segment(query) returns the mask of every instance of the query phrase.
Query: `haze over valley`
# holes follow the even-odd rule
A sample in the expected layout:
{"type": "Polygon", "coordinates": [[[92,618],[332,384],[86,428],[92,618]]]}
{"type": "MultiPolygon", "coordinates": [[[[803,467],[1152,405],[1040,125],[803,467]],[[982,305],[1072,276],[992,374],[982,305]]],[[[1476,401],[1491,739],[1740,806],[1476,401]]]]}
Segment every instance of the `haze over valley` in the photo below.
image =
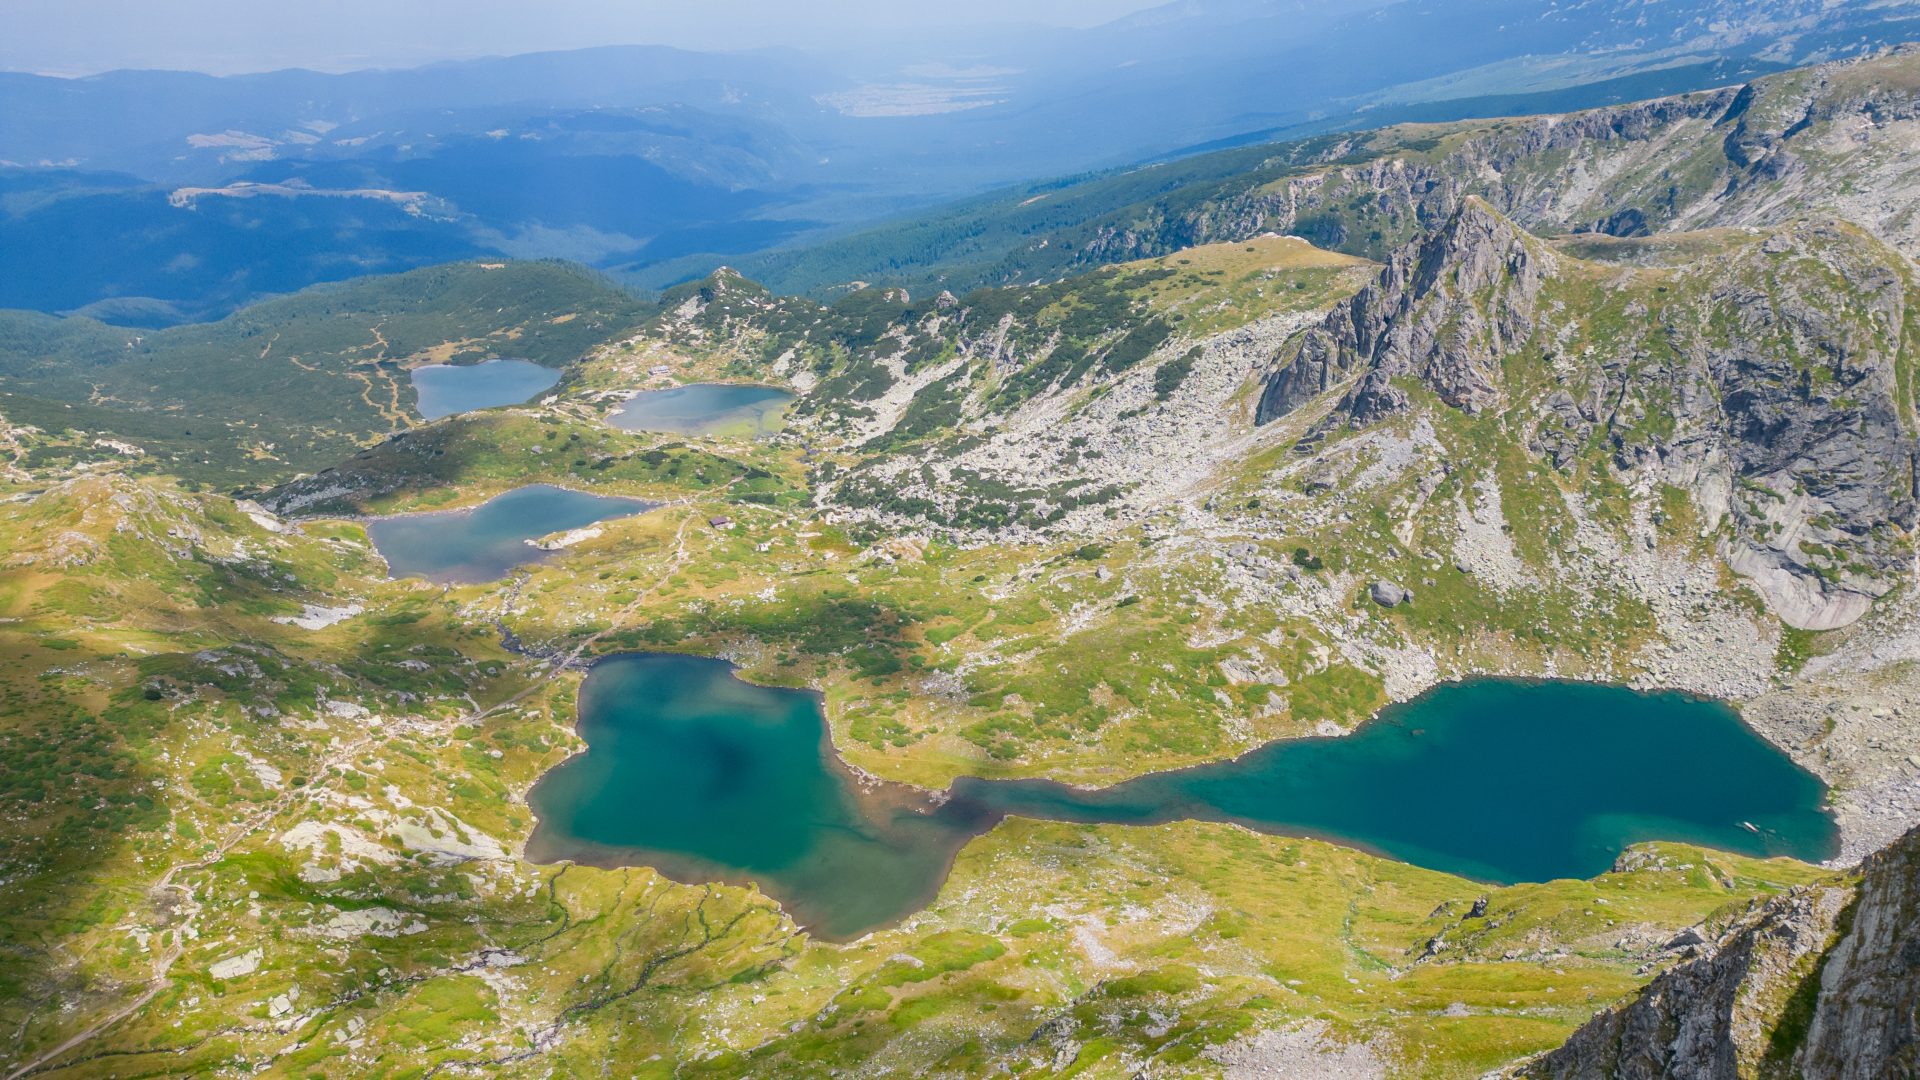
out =
{"type": "Polygon", "coordinates": [[[1858,54],[1907,37],[1918,23],[1905,5],[1722,1],[1705,10],[1661,1],[1546,6],[1512,0],[1307,3],[1212,1],[1157,6],[1089,27],[1021,25],[852,30],[841,42],[711,53],[643,45],[449,61],[412,69],[238,74],[113,70],[76,78],[0,75],[0,304],[149,327],[223,316],[242,304],[319,282],[475,257],[562,258],[590,264],[645,288],[665,287],[764,249],[787,246],[1012,182],[1137,166],[1204,146],[1382,124],[1562,109],[1724,84],[1799,63],[1858,54]]]}

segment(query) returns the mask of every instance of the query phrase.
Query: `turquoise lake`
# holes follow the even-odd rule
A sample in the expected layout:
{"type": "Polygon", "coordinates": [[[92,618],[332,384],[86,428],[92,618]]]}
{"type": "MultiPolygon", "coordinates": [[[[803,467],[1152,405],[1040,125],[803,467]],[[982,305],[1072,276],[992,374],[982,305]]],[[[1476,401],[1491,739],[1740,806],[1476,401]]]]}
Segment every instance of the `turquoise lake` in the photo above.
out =
{"type": "Polygon", "coordinates": [[[560,372],[525,360],[496,359],[469,365],[431,365],[412,369],[411,379],[417,398],[417,410],[428,420],[501,406],[525,403],[554,386],[560,380],[560,372]]]}
{"type": "Polygon", "coordinates": [[[400,515],[375,519],[366,526],[369,538],[395,578],[415,576],[446,584],[483,582],[498,579],[517,566],[541,561],[553,555],[528,543],[537,538],[607,520],[633,516],[659,505],[635,498],[596,495],[545,484],[517,488],[470,509],[400,515]]]}
{"type": "Polygon", "coordinates": [[[1607,870],[1624,847],[1650,839],[1688,842],[1747,855],[1823,860],[1838,849],[1821,782],[1753,732],[1727,706],[1673,693],[1648,694],[1596,684],[1485,679],[1447,685],[1385,711],[1348,737],[1274,742],[1233,761],[1156,774],[1094,791],[1043,781],[957,780],[943,797],[896,784],[860,784],[832,750],[816,695],[742,683],[723,660],[635,653],[596,663],[580,690],[579,730],[590,749],[549,771],[528,795],[539,822],[527,849],[535,861],[652,866],[680,882],[754,882],[815,935],[841,941],[892,923],[930,902],[962,845],[1010,815],[1060,821],[1146,825],[1184,819],[1235,822],[1266,833],[1320,837],[1432,869],[1499,883],[1593,876],[1607,870]]]}
{"type": "Polygon", "coordinates": [[[609,422],[622,430],[677,433],[696,435],[727,434],[758,435],[777,430],[786,405],[794,399],[793,393],[773,387],[741,384],[692,384],[685,386],[639,393],[608,417],[609,422]]]}

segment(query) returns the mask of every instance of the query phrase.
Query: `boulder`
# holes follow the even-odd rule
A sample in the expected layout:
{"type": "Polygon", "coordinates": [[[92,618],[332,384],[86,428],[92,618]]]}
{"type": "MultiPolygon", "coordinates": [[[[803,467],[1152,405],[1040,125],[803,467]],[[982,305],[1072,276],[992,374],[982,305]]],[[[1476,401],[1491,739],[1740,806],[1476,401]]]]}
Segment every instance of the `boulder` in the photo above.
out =
{"type": "Polygon", "coordinates": [[[1369,595],[1374,602],[1386,608],[1392,608],[1412,601],[1412,593],[1400,585],[1386,580],[1377,580],[1370,586],[1369,595]]]}

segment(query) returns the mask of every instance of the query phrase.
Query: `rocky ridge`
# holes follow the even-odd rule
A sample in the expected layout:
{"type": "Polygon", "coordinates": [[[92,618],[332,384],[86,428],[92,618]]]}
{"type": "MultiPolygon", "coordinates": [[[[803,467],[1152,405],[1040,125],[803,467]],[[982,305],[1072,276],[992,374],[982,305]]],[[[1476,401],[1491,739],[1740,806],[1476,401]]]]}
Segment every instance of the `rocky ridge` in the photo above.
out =
{"type": "Polygon", "coordinates": [[[1438,224],[1475,196],[1537,233],[1588,232],[1629,236],[1715,227],[1776,224],[1818,209],[1854,220],[1908,255],[1920,249],[1920,169],[1920,48],[1906,46],[1878,56],[1761,77],[1748,84],[1566,114],[1441,125],[1414,125],[1337,139],[1317,154],[1316,163],[1254,186],[1228,180],[1199,200],[1141,206],[1101,226],[1081,245],[1086,264],[1144,257],[1191,245],[1236,240],[1266,231],[1297,232],[1329,247],[1379,256],[1438,224]]]}
{"type": "Polygon", "coordinates": [[[1910,534],[1920,510],[1920,456],[1910,371],[1917,333],[1914,278],[1901,259],[1847,224],[1815,220],[1731,238],[1715,256],[1680,270],[1602,270],[1556,252],[1478,199],[1469,199],[1441,228],[1395,253],[1377,280],[1282,350],[1262,390],[1257,421],[1272,422],[1339,386],[1344,391],[1332,413],[1309,434],[1307,447],[1343,428],[1361,428],[1414,407],[1415,388],[1470,416],[1500,409],[1501,421],[1562,472],[1583,455],[1604,457],[1622,477],[1645,471],[1690,493],[1706,515],[1705,535],[1732,526],[1721,542],[1728,566],[1753,581],[1783,622],[1822,631],[1851,623],[1879,596],[1913,575],[1910,534]]]}
{"type": "Polygon", "coordinates": [[[1712,1080],[1760,1077],[1850,1080],[1915,1075],[1920,1065],[1920,829],[1863,862],[1857,876],[1803,888],[1759,905],[1712,942],[1695,932],[1685,962],[1664,973],[1628,1002],[1596,1017],[1561,1047],[1502,1075],[1527,1080],[1712,1080]]]}

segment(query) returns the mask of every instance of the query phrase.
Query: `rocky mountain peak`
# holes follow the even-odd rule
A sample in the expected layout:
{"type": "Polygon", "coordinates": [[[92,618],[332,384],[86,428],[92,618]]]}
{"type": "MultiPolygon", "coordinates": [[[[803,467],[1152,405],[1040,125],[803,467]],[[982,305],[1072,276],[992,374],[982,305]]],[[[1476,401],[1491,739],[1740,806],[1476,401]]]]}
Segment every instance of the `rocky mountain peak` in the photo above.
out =
{"type": "Polygon", "coordinates": [[[1478,197],[1469,197],[1436,229],[1395,251],[1375,282],[1297,338],[1292,360],[1270,376],[1256,415],[1260,424],[1279,418],[1357,374],[1362,378],[1336,409],[1361,427],[1405,407],[1407,398],[1392,381],[1409,376],[1427,384],[1445,402],[1473,414],[1500,401],[1499,358],[1532,335],[1536,298],[1556,256],[1541,242],[1478,197]]]}

